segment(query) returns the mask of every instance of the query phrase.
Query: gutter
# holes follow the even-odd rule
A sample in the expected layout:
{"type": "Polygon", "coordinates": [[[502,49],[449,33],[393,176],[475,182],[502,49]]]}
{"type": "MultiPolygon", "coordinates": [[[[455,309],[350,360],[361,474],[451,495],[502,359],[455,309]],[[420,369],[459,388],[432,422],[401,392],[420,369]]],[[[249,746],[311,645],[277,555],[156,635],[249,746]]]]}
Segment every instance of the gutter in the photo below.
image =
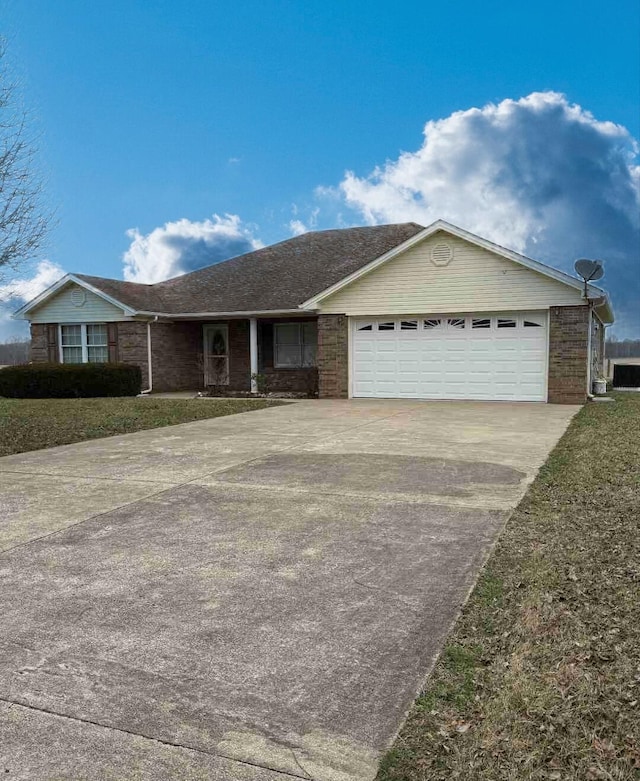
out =
{"type": "Polygon", "coordinates": [[[267,316],[294,315],[305,316],[308,312],[299,308],[294,309],[272,310],[254,310],[222,312],[169,313],[165,313],[139,310],[135,312],[136,315],[147,316],[153,316],[156,320],[159,318],[164,318],[172,320],[189,319],[208,319],[231,318],[243,318],[255,316],[267,316]]]}

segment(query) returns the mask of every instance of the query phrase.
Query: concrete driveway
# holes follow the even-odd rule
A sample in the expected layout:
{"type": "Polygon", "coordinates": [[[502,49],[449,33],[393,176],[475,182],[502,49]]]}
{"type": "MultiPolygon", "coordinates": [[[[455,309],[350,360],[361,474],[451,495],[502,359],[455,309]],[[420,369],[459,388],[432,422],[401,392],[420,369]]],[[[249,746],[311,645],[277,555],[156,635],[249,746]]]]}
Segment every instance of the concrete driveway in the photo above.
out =
{"type": "Polygon", "coordinates": [[[9,780],[143,779],[281,781],[288,778],[340,781],[373,779],[380,756],[390,744],[434,660],[500,528],[578,408],[538,404],[364,401],[311,401],[0,459],[0,774],[9,780]]]}

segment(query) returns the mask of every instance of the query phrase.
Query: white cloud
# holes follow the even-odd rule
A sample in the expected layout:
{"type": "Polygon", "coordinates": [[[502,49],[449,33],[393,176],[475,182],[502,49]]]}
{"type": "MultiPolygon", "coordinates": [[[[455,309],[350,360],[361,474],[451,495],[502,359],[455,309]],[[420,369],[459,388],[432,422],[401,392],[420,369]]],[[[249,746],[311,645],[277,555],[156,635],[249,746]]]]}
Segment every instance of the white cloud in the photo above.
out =
{"type": "Polygon", "coordinates": [[[637,143],[623,126],[596,120],[592,114],[555,92],[536,92],[523,98],[466,110],[425,125],[423,145],[416,152],[405,152],[375,169],[370,175],[360,177],[349,170],[335,192],[368,223],[415,221],[425,225],[441,217],[496,242],[571,271],[575,257],[599,257],[607,260],[607,286],[612,290],[624,320],[639,319],[636,301],[640,300],[640,171],[637,143]]]}
{"type": "Polygon", "coordinates": [[[308,229],[304,222],[298,219],[289,221],[289,228],[293,236],[298,236],[308,232],[308,229]]]}
{"type": "Polygon", "coordinates": [[[19,277],[11,279],[0,286],[0,342],[15,336],[28,337],[28,325],[21,321],[14,321],[10,318],[14,311],[24,304],[37,296],[63,276],[66,272],[57,264],[48,260],[44,260],[38,263],[32,276],[19,277]]]}
{"type": "Polygon", "coordinates": [[[65,274],[64,270],[54,262],[48,260],[44,260],[38,263],[34,275],[30,277],[16,278],[0,286],[0,302],[7,302],[12,301],[16,302],[16,308],[20,307],[20,302],[26,302],[36,297],[65,274]]]}
{"type": "MultiPolygon", "coordinates": [[[[298,236],[308,232],[316,230],[318,225],[318,217],[321,209],[317,207],[310,210],[306,222],[298,218],[291,220],[288,225],[290,231],[293,236],[298,236]]],[[[299,213],[299,208],[296,204],[292,204],[292,213],[297,216],[299,213]]]]}
{"type": "Polygon", "coordinates": [[[251,227],[244,224],[237,215],[226,214],[222,217],[216,214],[212,218],[196,222],[185,219],[169,222],[145,235],[136,228],[126,231],[132,243],[123,256],[124,268],[124,278],[129,281],[144,283],[155,283],[259,248],[264,245],[253,236],[251,227]]]}

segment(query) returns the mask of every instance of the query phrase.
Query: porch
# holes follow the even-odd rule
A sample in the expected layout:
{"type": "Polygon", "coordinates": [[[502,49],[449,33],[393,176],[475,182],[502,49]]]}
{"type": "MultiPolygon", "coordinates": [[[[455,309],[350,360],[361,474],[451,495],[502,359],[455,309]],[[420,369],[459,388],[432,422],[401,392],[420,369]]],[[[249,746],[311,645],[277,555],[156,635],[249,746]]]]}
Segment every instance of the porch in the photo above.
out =
{"type": "Polygon", "coordinates": [[[152,374],[149,385],[156,391],[206,390],[220,394],[242,392],[291,392],[312,396],[317,394],[318,381],[317,360],[317,317],[289,317],[276,318],[231,318],[223,320],[205,321],[157,322],[150,325],[152,374]]]}

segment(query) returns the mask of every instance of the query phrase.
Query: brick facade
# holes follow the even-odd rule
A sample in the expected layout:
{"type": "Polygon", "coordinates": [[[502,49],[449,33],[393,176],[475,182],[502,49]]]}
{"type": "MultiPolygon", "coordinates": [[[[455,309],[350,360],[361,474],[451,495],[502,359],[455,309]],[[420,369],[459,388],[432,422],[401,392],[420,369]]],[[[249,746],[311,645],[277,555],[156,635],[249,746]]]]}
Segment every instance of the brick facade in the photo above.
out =
{"type": "Polygon", "coordinates": [[[148,372],[147,327],[146,322],[131,321],[117,322],[117,361],[125,363],[134,364],[140,366],[142,377],[142,388],[147,389],[149,382],[148,372]]]}
{"type": "MultiPolygon", "coordinates": [[[[348,318],[344,315],[319,315],[318,322],[317,368],[277,369],[273,367],[273,342],[268,328],[276,321],[259,323],[260,347],[260,373],[265,375],[268,390],[312,393],[317,389],[320,398],[348,398],[348,318]]],[[[551,307],[549,322],[549,360],[548,399],[549,403],[583,404],[587,397],[589,310],[587,306],[551,307]]],[[[158,391],[193,390],[204,388],[203,365],[203,322],[151,323],[153,370],[153,390],[158,391]]],[[[228,390],[250,391],[250,364],[249,321],[245,319],[228,320],[230,361],[228,390]]],[[[122,321],[117,323],[117,361],[135,364],[141,367],[143,387],[148,387],[147,339],[147,323],[140,321],[122,321]]],[[[30,357],[33,362],[45,362],[51,359],[47,324],[31,324],[31,348],[30,357]]],[[[604,328],[597,338],[604,339],[604,328]]]]}
{"type": "MultiPolygon", "coordinates": [[[[203,322],[191,321],[187,322],[151,322],[151,333],[154,391],[198,390],[204,388],[203,322]]],[[[229,380],[228,389],[232,391],[251,391],[250,362],[249,319],[232,319],[224,322],[228,326],[229,349],[229,380]]],[[[143,389],[149,386],[148,367],[147,322],[130,320],[113,323],[117,328],[117,341],[113,354],[116,361],[138,365],[141,369],[143,389]]],[[[260,371],[266,378],[268,390],[313,393],[317,387],[317,369],[313,367],[300,369],[282,369],[273,367],[272,336],[266,339],[266,351],[261,357],[266,358],[266,366],[261,364],[260,371]]],[[[49,360],[50,349],[47,324],[31,324],[31,361],[36,362],[45,362],[49,360]]],[[[265,333],[274,320],[264,327],[265,333]]]]}
{"type": "Polygon", "coordinates": [[[31,341],[30,346],[30,361],[37,363],[48,362],[48,349],[47,328],[46,324],[32,324],[30,326],[31,341]]]}
{"type": "Polygon", "coordinates": [[[153,391],[171,391],[199,389],[203,387],[202,340],[202,324],[195,322],[185,322],[163,323],[151,323],[153,391]]]}
{"type": "Polygon", "coordinates": [[[271,392],[285,392],[304,393],[310,396],[315,396],[318,391],[318,371],[316,367],[308,367],[310,368],[290,369],[283,369],[265,368],[261,373],[265,375],[267,390],[271,392]]]}
{"type": "Polygon", "coordinates": [[[319,315],[318,320],[318,345],[317,356],[319,391],[319,398],[348,398],[348,319],[346,315],[319,315]]]}
{"type": "Polygon", "coordinates": [[[549,358],[548,399],[549,403],[572,404],[583,404],[587,397],[588,344],[589,330],[589,307],[585,306],[555,307],[550,308],[549,329],[549,358]]]}

